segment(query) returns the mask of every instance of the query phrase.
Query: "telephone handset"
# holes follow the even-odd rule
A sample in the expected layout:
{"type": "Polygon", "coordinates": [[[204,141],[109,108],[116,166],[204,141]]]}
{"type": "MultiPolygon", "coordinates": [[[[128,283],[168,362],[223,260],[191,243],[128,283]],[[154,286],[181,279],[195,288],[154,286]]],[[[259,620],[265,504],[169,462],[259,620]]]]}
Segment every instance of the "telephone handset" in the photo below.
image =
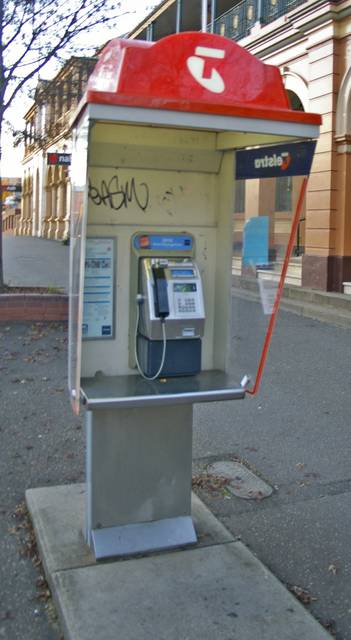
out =
{"type": "Polygon", "coordinates": [[[168,286],[164,267],[154,266],[153,265],[152,270],[154,281],[154,294],[155,316],[160,318],[162,322],[167,316],[168,318],[170,312],[169,308],[168,291],[168,286]]]}

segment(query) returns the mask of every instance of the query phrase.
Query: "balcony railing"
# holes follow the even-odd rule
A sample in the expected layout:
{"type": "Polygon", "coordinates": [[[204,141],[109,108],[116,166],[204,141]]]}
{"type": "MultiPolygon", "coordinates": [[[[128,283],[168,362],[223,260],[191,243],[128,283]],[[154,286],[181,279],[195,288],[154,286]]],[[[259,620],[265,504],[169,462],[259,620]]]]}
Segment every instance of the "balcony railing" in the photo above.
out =
{"type": "Polygon", "coordinates": [[[214,21],[214,33],[236,40],[238,40],[249,34],[251,27],[258,21],[257,12],[258,0],[242,0],[238,4],[221,16],[214,21]]]}
{"type": "Polygon", "coordinates": [[[308,0],[262,0],[262,4],[261,21],[263,24],[267,24],[273,21],[282,15],[286,14],[293,9],[307,1],[308,0]]]}
{"type": "Polygon", "coordinates": [[[249,34],[252,27],[255,23],[266,24],[272,22],[280,16],[287,13],[296,7],[306,2],[308,0],[241,0],[231,9],[217,18],[214,22],[214,32],[218,34],[235,40],[239,40],[249,34]]]}

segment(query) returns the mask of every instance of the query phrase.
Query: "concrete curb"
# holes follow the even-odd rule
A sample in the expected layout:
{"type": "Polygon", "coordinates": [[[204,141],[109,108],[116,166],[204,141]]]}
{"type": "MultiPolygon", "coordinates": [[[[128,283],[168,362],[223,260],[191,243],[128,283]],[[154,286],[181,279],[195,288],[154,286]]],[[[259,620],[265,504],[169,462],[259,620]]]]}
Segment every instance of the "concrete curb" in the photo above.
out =
{"type": "Polygon", "coordinates": [[[13,293],[7,294],[0,294],[0,322],[19,321],[43,321],[48,322],[67,321],[68,317],[68,296],[64,294],[13,293]]]}
{"type": "MultiPolygon", "coordinates": [[[[321,292],[302,288],[291,285],[285,285],[280,304],[280,309],[320,321],[330,323],[343,328],[351,328],[351,296],[343,294],[337,294],[321,292]]],[[[241,278],[233,277],[232,295],[256,302],[260,302],[260,296],[258,290],[257,282],[241,278]]]]}
{"type": "MultiPolygon", "coordinates": [[[[285,285],[280,305],[281,309],[300,315],[346,328],[351,328],[351,295],[327,293],[285,285]]],[[[51,322],[68,320],[68,294],[16,293],[6,294],[0,294],[0,322],[19,321],[44,321],[51,322]]],[[[256,283],[243,278],[233,277],[233,283],[232,294],[256,302],[260,300],[256,283]]]]}

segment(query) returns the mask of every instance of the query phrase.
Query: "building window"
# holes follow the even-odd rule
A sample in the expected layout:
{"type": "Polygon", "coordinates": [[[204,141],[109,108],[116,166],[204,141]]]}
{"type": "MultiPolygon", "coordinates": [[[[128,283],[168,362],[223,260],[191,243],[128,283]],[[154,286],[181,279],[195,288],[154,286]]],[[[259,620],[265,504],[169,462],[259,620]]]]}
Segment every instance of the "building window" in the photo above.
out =
{"type": "Polygon", "coordinates": [[[276,178],[275,199],[275,211],[291,211],[292,207],[292,176],[285,176],[283,177],[276,178]]]}
{"type": "Polygon", "coordinates": [[[245,180],[236,180],[235,183],[235,194],[234,213],[244,213],[245,211],[245,180]]]}
{"type": "Polygon", "coordinates": [[[300,99],[296,93],[291,90],[287,90],[287,92],[289,100],[290,105],[293,110],[300,111],[304,111],[304,108],[302,103],[300,99]]]}

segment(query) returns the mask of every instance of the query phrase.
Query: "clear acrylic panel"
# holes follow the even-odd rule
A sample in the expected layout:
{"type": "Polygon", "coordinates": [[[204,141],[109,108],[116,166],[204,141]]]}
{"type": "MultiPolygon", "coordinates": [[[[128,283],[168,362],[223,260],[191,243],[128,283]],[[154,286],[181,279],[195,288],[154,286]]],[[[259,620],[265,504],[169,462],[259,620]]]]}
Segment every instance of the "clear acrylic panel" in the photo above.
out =
{"type": "Polygon", "coordinates": [[[82,295],[84,270],[81,266],[84,255],[86,216],[87,182],[87,156],[89,127],[87,121],[83,121],[75,133],[72,157],[71,174],[72,197],[71,204],[70,249],[70,273],[69,296],[69,330],[68,381],[73,411],[78,414],[80,405],[81,346],[82,338],[82,295]]]}
{"type": "Polygon", "coordinates": [[[308,176],[315,146],[313,142],[255,149],[257,160],[252,155],[251,160],[254,164],[254,170],[237,166],[235,185],[235,201],[233,217],[233,254],[232,258],[233,290],[231,371],[239,381],[247,376],[247,392],[253,394],[258,390],[285,281],[296,286],[301,286],[301,271],[305,237],[305,196],[308,176]],[[303,162],[292,163],[292,155],[304,155],[303,162]]]}

